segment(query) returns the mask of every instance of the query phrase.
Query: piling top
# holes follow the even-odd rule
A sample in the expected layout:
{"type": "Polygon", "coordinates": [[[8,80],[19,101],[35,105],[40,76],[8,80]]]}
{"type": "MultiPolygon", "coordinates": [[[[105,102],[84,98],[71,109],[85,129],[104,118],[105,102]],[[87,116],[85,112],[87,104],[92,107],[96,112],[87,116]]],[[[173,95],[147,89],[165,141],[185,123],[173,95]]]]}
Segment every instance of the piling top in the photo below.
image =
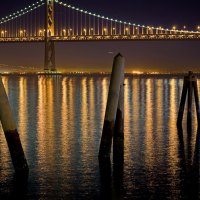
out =
{"type": "Polygon", "coordinates": [[[193,73],[194,72],[190,71],[188,73],[189,77],[191,75],[193,75],[193,73]]]}
{"type": "Polygon", "coordinates": [[[122,57],[124,56],[120,53],[118,53],[114,58],[116,59],[118,57],[122,57]]]}
{"type": "Polygon", "coordinates": [[[190,72],[189,70],[188,75],[187,75],[183,78],[187,81],[196,81],[196,77],[194,73],[191,71],[190,72]]]}
{"type": "Polygon", "coordinates": [[[196,79],[195,74],[191,71],[190,70],[188,74],[189,78],[190,79],[196,79]]]}

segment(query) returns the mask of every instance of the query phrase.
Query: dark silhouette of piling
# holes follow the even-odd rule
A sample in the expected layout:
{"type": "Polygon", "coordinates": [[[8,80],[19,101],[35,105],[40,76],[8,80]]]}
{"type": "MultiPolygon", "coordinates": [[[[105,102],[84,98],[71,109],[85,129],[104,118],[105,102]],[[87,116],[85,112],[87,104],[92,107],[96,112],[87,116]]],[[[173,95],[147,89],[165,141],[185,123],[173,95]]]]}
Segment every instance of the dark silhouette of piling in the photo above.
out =
{"type": "Polygon", "coordinates": [[[198,90],[197,81],[194,81],[193,83],[194,93],[195,100],[196,110],[197,116],[198,126],[200,122],[200,110],[199,101],[199,97],[198,90]]]}
{"type": "Polygon", "coordinates": [[[179,110],[177,124],[178,126],[182,124],[183,117],[185,104],[186,100],[187,92],[188,88],[188,84],[187,77],[184,77],[183,89],[182,92],[180,105],[179,110]]]}
{"type": "Polygon", "coordinates": [[[193,97],[192,99],[193,95],[192,80],[191,74],[192,76],[191,72],[189,72],[188,81],[188,105],[187,120],[187,124],[189,129],[191,129],[192,121],[192,101],[193,97]]]}
{"type": "Polygon", "coordinates": [[[114,132],[113,137],[113,159],[114,163],[121,161],[122,163],[124,156],[124,71],[123,73],[120,88],[119,98],[117,110],[117,114],[116,116],[114,132]]]}
{"type": "Polygon", "coordinates": [[[0,118],[2,125],[3,129],[6,139],[9,149],[12,160],[13,165],[16,173],[28,173],[28,166],[24,153],[19,136],[16,126],[16,124],[12,114],[8,99],[1,77],[0,78],[0,118]]]}
{"type": "Polygon", "coordinates": [[[198,122],[198,126],[200,122],[200,117],[199,100],[198,92],[197,81],[196,76],[190,70],[188,75],[184,77],[184,81],[182,93],[181,99],[178,116],[177,123],[177,127],[181,127],[182,125],[183,116],[187,93],[188,93],[188,105],[187,120],[187,124],[188,130],[190,130],[192,125],[192,107],[193,93],[194,93],[196,109],[197,118],[198,122]]]}
{"type": "Polygon", "coordinates": [[[115,122],[118,104],[119,103],[120,87],[122,82],[122,78],[124,75],[124,65],[125,61],[124,57],[120,54],[119,54],[115,56],[113,64],[111,79],[109,89],[107,104],[104,122],[102,135],[99,152],[99,158],[110,158],[112,142],[113,132],[114,132],[115,122]]]}

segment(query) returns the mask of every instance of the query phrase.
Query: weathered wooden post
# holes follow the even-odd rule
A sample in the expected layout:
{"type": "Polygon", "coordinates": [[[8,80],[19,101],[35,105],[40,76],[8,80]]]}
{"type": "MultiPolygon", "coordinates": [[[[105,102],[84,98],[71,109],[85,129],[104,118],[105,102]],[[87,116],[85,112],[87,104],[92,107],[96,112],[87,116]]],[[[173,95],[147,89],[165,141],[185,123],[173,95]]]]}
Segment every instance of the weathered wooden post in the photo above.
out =
{"type": "Polygon", "coordinates": [[[120,88],[122,80],[122,76],[124,76],[124,65],[125,61],[124,57],[120,54],[119,54],[115,56],[113,64],[111,79],[109,89],[108,98],[107,103],[105,116],[103,129],[99,153],[99,158],[110,158],[111,148],[112,144],[112,140],[115,123],[115,121],[117,110],[119,99],[120,88]]]}
{"type": "Polygon", "coordinates": [[[7,95],[1,78],[0,76],[0,120],[2,124],[3,129],[6,139],[8,145],[12,160],[14,168],[15,168],[15,172],[18,173],[22,172],[23,173],[28,173],[28,166],[23,150],[19,136],[14,118],[13,118],[7,95]]]}
{"type": "Polygon", "coordinates": [[[199,99],[198,88],[197,84],[197,80],[193,82],[194,93],[195,99],[196,110],[197,116],[198,125],[200,125],[200,112],[199,99]]]}
{"type": "Polygon", "coordinates": [[[113,137],[113,157],[114,163],[118,162],[119,161],[123,161],[124,153],[124,71],[123,71],[120,88],[119,99],[118,103],[117,112],[115,123],[115,125],[113,137]]]}
{"type": "Polygon", "coordinates": [[[183,90],[182,89],[181,101],[180,103],[178,116],[177,125],[178,126],[182,125],[183,116],[184,112],[185,103],[187,94],[188,86],[188,82],[187,77],[184,77],[183,90]]]}
{"type": "Polygon", "coordinates": [[[190,71],[188,75],[188,105],[187,120],[187,126],[189,130],[191,130],[192,120],[192,100],[193,94],[192,81],[195,81],[191,79],[194,78],[191,71],[190,71]]]}
{"type": "Polygon", "coordinates": [[[198,126],[200,123],[200,115],[199,98],[198,93],[197,80],[193,73],[194,72],[189,71],[189,75],[184,77],[184,81],[182,93],[181,99],[178,116],[177,123],[177,127],[181,127],[182,126],[182,122],[183,118],[185,104],[187,93],[188,91],[188,106],[187,121],[187,125],[189,131],[191,129],[192,119],[192,108],[193,90],[194,92],[196,108],[197,119],[198,121],[198,126]]]}

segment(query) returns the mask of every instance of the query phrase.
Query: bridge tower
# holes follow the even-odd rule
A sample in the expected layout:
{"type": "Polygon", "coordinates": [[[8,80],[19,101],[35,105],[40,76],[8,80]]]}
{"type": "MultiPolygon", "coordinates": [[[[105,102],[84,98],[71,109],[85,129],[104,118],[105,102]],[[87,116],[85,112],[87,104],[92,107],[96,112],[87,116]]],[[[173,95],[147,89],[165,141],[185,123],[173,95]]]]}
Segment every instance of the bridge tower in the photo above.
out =
{"type": "Polygon", "coordinates": [[[51,40],[51,37],[54,36],[54,0],[46,0],[45,15],[46,16],[45,19],[45,57],[44,70],[49,70],[54,71],[56,70],[55,65],[55,50],[54,41],[51,40]]]}

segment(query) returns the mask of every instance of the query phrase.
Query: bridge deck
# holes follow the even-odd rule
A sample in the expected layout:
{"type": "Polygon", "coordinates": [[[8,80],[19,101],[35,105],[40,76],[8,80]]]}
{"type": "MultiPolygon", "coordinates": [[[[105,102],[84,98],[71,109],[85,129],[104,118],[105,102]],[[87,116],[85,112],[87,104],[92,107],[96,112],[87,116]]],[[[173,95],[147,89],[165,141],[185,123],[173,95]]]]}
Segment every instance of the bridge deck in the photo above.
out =
{"type": "MultiPolygon", "coordinates": [[[[165,35],[167,34],[162,34],[134,35],[111,35],[113,36],[107,35],[95,35],[69,36],[54,36],[50,38],[52,41],[59,42],[69,42],[69,41],[73,42],[80,41],[138,41],[142,40],[146,41],[165,40],[200,40],[200,34],[199,34],[193,33],[195,34],[171,34],[165,35]]],[[[0,37],[0,43],[9,43],[34,42],[44,42],[46,37],[42,36],[31,36],[29,37],[0,37]]]]}

